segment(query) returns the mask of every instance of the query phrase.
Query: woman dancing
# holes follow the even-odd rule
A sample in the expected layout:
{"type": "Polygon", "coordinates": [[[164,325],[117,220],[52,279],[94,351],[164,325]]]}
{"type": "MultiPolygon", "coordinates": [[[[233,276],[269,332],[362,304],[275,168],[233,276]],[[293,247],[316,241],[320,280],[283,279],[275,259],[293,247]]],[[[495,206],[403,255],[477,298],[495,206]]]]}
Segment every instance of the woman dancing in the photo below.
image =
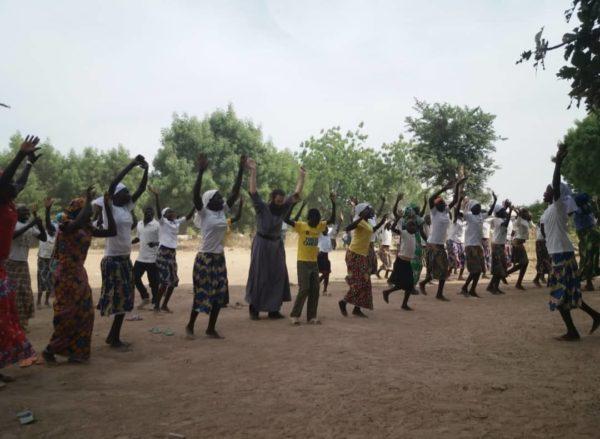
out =
{"type": "Polygon", "coordinates": [[[529,239],[529,235],[531,216],[529,212],[525,207],[521,209],[517,209],[517,217],[514,222],[513,229],[515,234],[512,241],[512,260],[513,266],[507,272],[508,275],[518,271],[519,273],[515,288],[521,290],[525,290],[522,284],[529,262],[528,255],[525,246],[526,241],[529,239]]]}

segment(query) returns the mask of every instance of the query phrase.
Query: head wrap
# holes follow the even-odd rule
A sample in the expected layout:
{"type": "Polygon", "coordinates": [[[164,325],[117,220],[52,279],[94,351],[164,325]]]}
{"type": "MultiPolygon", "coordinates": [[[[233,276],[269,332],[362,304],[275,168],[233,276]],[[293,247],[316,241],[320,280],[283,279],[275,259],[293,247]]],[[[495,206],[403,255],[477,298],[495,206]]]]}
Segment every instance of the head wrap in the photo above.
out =
{"type": "Polygon", "coordinates": [[[473,200],[469,200],[467,204],[467,210],[471,211],[472,208],[476,205],[480,204],[477,200],[471,199],[473,200]]]}
{"type": "Polygon", "coordinates": [[[167,207],[163,208],[161,212],[161,216],[165,216],[168,211],[171,210],[170,207],[167,207]]]}
{"type": "Polygon", "coordinates": [[[82,196],[77,198],[73,199],[66,208],[65,211],[65,215],[70,219],[74,219],[82,208],[83,208],[85,204],[85,200],[82,196]]]}
{"type": "Polygon", "coordinates": [[[584,205],[590,202],[590,197],[587,193],[583,192],[581,193],[579,193],[574,196],[574,199],[577,205],[580,206],[584,205]]]}
{"type": "Polygon", "coordinates": [[[441,197],[436,197],[434,201],[434,205],[438,205],[442,203],[444,203],[444,199],[441,197]]]}
{"type": "Polygon", "coordinates": [[[502,206],[496,203],[494,207],[493,212],[495,215],[501,208],[502,210],[502,206]]]}
{"type": "Polygon", "coordinates": [[[121,191],[122,190],[127,189],[126,185],[122,184],[124,183],[119,182],[116,187],[115,190],[115,194],[121,191]]]}
{"type": "Polygon", "coordinates": [[[206,207],[214,196],[218,191],[219,190],[211,189],[213,190],[208,190],[203,193],[202,198],[202,202],[205,207],[206,207]]]}
{"type": "Polygon", "coordinates": [[[371,206],[367,203],[363,202],[356,205],[354,211],[354,219],[355,221],[359,218],[361,213],[366,209],[370,207],[371,206]]]}
{"type": "Polygon", "coordinates": [[[404,215],[405,217],[409,217],[415,215],[415,216],[418,214],[419,210],[418,206],[413,203],[411,203],[407,205],[404,210],[404,215]]]}

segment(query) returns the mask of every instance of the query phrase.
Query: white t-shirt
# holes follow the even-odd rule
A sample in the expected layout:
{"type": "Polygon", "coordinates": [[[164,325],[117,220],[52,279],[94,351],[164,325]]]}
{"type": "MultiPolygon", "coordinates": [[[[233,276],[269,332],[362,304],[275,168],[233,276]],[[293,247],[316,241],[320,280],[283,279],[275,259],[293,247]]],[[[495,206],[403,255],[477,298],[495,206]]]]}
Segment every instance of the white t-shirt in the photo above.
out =
{"type": "MultiPolygon", "coordinates": [[[[374,217],[369,219],[368,222],[374,229],[377,224],[377,220],[375,216],[374,217]]],[[[370,242],[373,243],[375,242],[377,238],[377,234],[375,233],[374,233],[371,235],[370,242]]]]}
{"type": "Polygon", "coordinates": [[[530,237],[529,236],[530,223],[519,216],[514,222],[515,238],[518,239],[522,240],[526,240],[530,237]]]}
{"type": "Polygon", "coordinates": [[[327,235],[320,234],[318,238],[318,244],[319,252],[328,253],[332,251],[332,249],[331,238],[327,235]]]}
{"type": "Polygon", "coordinates": [[[196,213],[194,217],[194,223],[201,231],[202,242],[199,251],[203,253],[211,253],[220,254],[224,252],[224,248],[223,244],[228,225],[227,224],[226,213],[230,210],[226,203],[221,211],[213,211],[206,207],[196,213]]]}
{"type": "Polygon", "coordinates": [[[438,211],[435,207],[430,211],[431,220],[431,224],[429,237],[427,242],[430,244],[445,245],[446,241],[448,227],[450,223],[450,218],[447,209],[443,212],[438,211]]]}
{"type": "Polygon", "coordinates": [[[140,248],[137,261],[144,263],[155,263],[158,251],[159,235],[159,222],[154,219],[146,225],[143,221],[139,221],[137,225],[137,233],[139,240],[140,248]],[[150,243],[157,243],[153,248],[149,246],[150,243]]]}
{"type": "MultiPolygon", "coordinates": [[[[28,259],[29,248],[35,244],[35,239],[39,236],[40,232],[36,226],[30,228],[17,238],[13,239],[9,255],[9,260],[15,261],[26,262],[28,259]]],[[[29,223],[16,222],[15,231],[17,231],[25,227],[29,223]]]]}
{"type": "Polygon", "coordinates": [[[328,231],[328,235],[330,239],[336,239],[336,238],[338,234],[339,226],[336,224],[332,225],[330,225],[328,231]]]}
{"type": "Polygon", "coordinates": [[[449,237],[448,239],[458,243],[463,243],[463,239],[465,223],[463,220],[459,219],[457,221],[450,224],[449,229],[449,237]]]}
{"type": "Polygon", "coordinates": [[[514,221],[516,220],[511,219],[511,221],[509,221],[509,223],[507,227],[507,232],[506,241],[511,242],[513,238],[512,233],[514,229],[514,221]]]}
{"type": "Polygon", "coordinates": [[[416,241],[415,234],[411,234],[406,230],[402,230],[400,236],[400,242],[397,254],[398,256],[402,256],[404,258],[409,258],[411,259],[415,257],[416,241]]]}
{"type": "Polygon", "coordinates": [[[380,234],[380,241],[381,245],[390,246],[391,246],[392,242],[392,231],[388,229],[384,226],[382,226],[380,234]]]}
{"type": "Polygon", "coordinates": [[[56,239],[56,235],[58,232],[58,225],[53,222],[53,225],[55,229],[54,236],[51,236],[47,231],[47,240],[44,242],[40,241],[38,251],[38,257],[45,259],[51,259],[53,254],[56,239]]]}
{"type": "Polygon", "coordinates": [[[491,220],[491,224],[493,231],[492,244],[506,244],[507,236],[508,226],[501,225],[506,221],[502,218],[495,217],[491,220]]]}
{"type": "Polygon", "coordinates": [[[536,240],[539,241],[545,241],[545,239],[542,233],[542,224],[540,220],[540,223],[536,225],[535,224],[536,236],[536,240]]]}
{"type": "MultiPolygon", "coordinates": [[[[130,255],[132,246],[131,243],[131,231],[133,223],[133,218],[131,212],[135,206],[133,202],[131,202],[123,206],[118,206],[112,205],[112,211],[115,222],[116,223],[117,235],[113,237],[107,237],[106,239],[104,255],[106,256],[126,256],[130,255]]],[[[108,223],[105,209],[103,208],[103,227],[106,228],[108,223]]],[[[96,200],[95,204],[103,207],[103,202],[96,200]]]]}
{"type": "Polygon", "coordinates": [[[179,231],[180,225],[186,222],[186,217],[181,217],[176,219],[172,221],[168,220],[166,217],[162,216],[159,222],[160,226],[159,235],[160,246],[169,248],[170,249],[177,249],[177,236],[179,231]]]}
{"type": "MultiPolygon", "coordinates": [[[[486,220],[488,216],[487,212],[483,212],[477,215],[476,215],[469,211],[464,214],[466,224],[465,241],[465,246],[482,246],[482,240],[484,236],[484,225],[486,224],[486,220]]],[[[488,237],[489,235],[489,223],[488,225],[488,237]]]]}
{"type": "Polygon", "coordinates": [[[540,222],[544,224],[544,229],[546,237],[546,245],[549,253],[554,254],[568,252],[573,252],[574,248],[568,236],[568,229],[567,225],[568,221],[567,207],[564,200],[560,199],[553,202],[545,211],[540,222]]]}
{"type": "Polygon", "coordinates": [[[482,238],[485,239],[489,239],[491,235],[491,225],[490,223],[491,219],[487,218],[489,219],[484,220],[482,227],[482,238]]]}

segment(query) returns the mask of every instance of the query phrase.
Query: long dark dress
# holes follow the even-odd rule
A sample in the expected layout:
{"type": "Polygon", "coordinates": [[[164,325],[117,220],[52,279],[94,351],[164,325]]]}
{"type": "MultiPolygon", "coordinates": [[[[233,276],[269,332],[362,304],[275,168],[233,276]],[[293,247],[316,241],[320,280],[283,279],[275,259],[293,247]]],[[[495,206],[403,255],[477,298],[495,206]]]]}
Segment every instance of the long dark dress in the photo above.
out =
{"type": "Polygon", "coordinates": [[[252,243],[251,260],[245,298],[246,302],[252,305],[256,311],[271,312],[279,311],[283,302],[291,301],[290,285],[286,263],[284,243],[281,237],[281,230],[284,217],[292,203],[289,197],[282,208],[282,215],[274,215],[267,204],[261,198],[257,193],[251,195],[256,213],[256,234],[252,243]]]}

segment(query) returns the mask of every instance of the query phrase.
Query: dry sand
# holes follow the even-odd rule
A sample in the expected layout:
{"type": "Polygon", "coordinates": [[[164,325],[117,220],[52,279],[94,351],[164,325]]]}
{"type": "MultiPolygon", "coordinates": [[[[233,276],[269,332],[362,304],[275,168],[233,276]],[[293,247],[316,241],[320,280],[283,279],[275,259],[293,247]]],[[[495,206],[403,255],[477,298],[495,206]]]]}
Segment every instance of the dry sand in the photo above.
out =
{"type": "MultiPolygon", "coordinates": [[[[345,292],[343,251],[333,253],[332,297],[321,297],[319,312],[324,325],[292,327],[288,321],[248,321],[246,308],[223,310],[218,326],[226,340],[184,340],[183,331],[191,301],[191,271],[194,251],[179,252],[181,285],[172,300],[173,315],[158,315],[142,310],[143,321],[124,323],[123,339],[134,343],[131,353],[112,352],[103,342],[111,320],[96,315],[91,364],[80,366],[10,368],[5,371],[18,379],[0,391],[0,438],[165,438],[171,431],[192,438],[289,438],[294,437],[327,438],[482,438],[600,438],[600,332],[577,343],[559,343],[552,338],[564,331],[558,314],[547,312],[547,291],[527,285],[529,291],[519,292],[509,287],[507,296],[494,297],[482,291],[483,299],[466,299],[457,295],[458,282],[449,282],[447,293],[452,302],[442,304],[433,298],[433,286],[428,296],[412,296],[413,313],[400,311],[401,295],[392,296],[389,306],[381,300],[382,281],[374,281],[375,310],[365,319],[340,316],[336,304],[345,292]],[[15,414],[24,409],[33,409],[37,422],[28,426],[19,426],[15,414]],[[175,336],[154,335],[148,332],[154,326],[173,328],[175,336]]],[[[249,250],[227,250],[232,303],[241,302],[249,263],[249,250]]],[[[52,325],[52,309],[41,309],[31,323],[30,339],[41,352],[49,338],[52,325]]],[[[95,297],[98,297],[100,251],[91,251],[87,265],[95,297]]],[[[583,335],[589,330],[590,320],[581,312],[575,312],[575,321],[583,335]]],[[[296,281],[295,248],[287,250],[291,281],[296,281]]],[[[600,293],[589,293],[586,297],[591,305],[600,309],[600,293]]],[[[207,317],[199,316],[196,332],[202,333],[207,317]]],[[[289,313],[291,304],[286,303],[282,312],[289,313]]]]}

